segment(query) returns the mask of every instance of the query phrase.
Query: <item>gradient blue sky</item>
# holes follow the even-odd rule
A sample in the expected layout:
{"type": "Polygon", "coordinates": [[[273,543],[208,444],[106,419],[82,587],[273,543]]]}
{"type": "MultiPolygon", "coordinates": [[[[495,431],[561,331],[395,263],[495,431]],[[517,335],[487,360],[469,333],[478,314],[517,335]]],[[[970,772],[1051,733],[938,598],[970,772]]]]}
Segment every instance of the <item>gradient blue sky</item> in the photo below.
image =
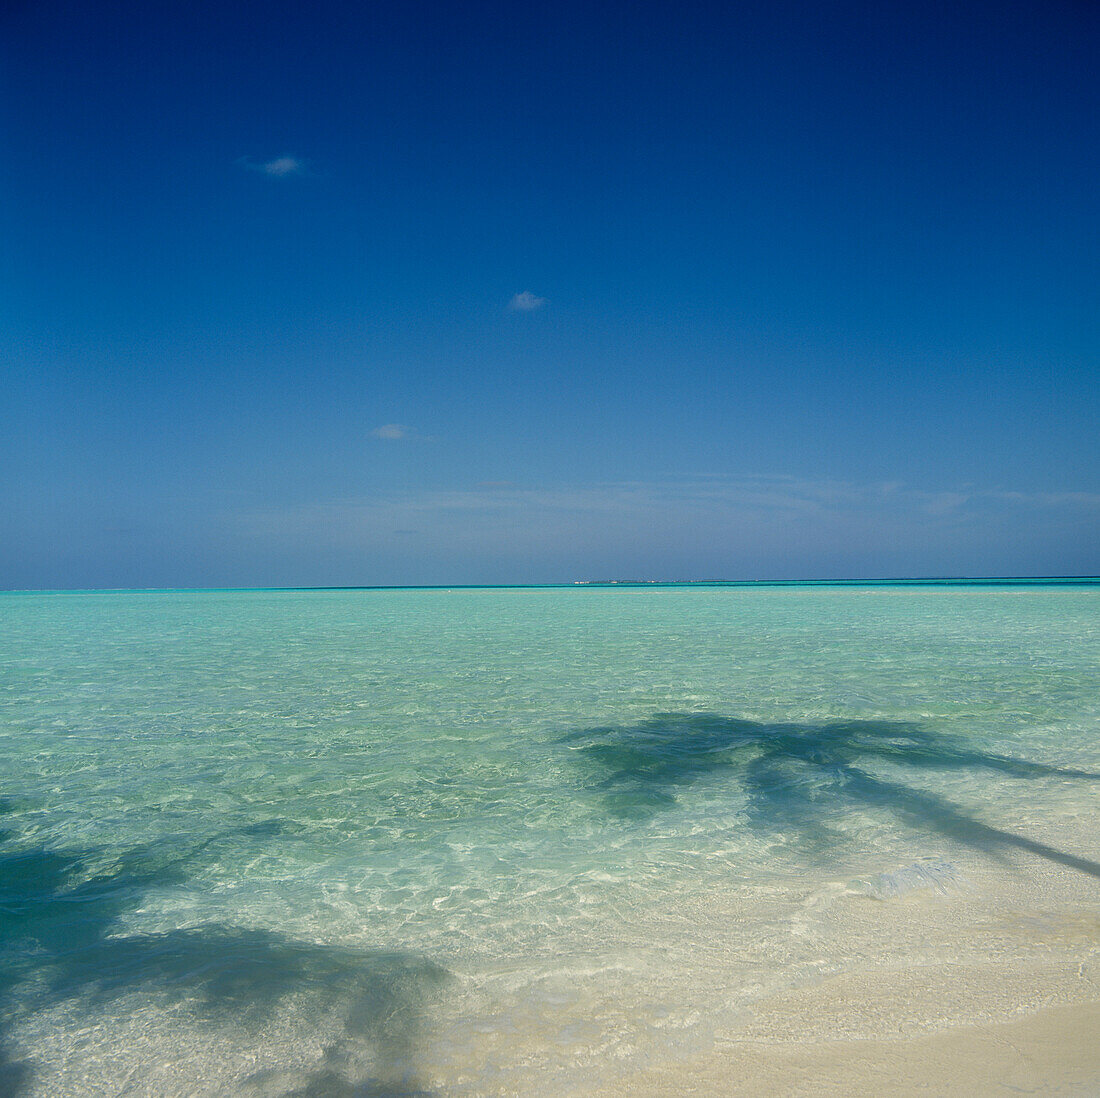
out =
{"type": "Polygon", "coordinates": [[[557,581],[591,577],[730,578],[1100,573],[1100,145],[1100,10],[1092,2],[637,4],[58,3],[22,0],[0,16],[0,354],[0,587],[276,585],[557,581]]]}

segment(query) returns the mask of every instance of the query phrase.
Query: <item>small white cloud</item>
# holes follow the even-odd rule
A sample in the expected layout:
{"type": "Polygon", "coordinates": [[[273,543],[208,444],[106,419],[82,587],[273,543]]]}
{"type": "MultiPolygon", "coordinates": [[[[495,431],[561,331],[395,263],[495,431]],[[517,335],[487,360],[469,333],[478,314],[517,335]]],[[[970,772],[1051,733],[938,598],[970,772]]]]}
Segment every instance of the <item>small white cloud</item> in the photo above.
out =
{"type": "Polygon", "coordinates": [[[533,294],[528,291],[524,291],[514,295],[511,299],[508,306],[509,310],[514,311],[528,312],[536,310],[546,305],[547,299],[533,294]]]}
{"type": "Polygon", "coordinates": [[[294,175],[305,174],[305,165],[300,159],[289,156],[281,156],[268,161],[255,161],[248,158],[242,158],[239,163],[250,170],[259,172],[273,177],[280,178],[294,175]]]}
{"type": "Polygon", "coordinates": [[[400,440],[407,439],[413,436],[413,432],[409,427],[399,424],[387,424],[377,427],[371,431],[371,435],[376,438],[386,440],[400,440]]]}

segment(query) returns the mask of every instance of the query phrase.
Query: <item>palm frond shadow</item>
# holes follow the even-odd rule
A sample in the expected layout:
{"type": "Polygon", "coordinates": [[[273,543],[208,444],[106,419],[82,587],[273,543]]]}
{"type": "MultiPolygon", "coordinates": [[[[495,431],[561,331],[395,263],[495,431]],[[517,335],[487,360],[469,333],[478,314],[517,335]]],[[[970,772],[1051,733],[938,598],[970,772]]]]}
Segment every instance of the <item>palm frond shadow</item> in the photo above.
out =
{"type": "Polygon", "coordinates": [[[710,713],[664,713],[635,724],[576,730],[561,739],[593,777],[592,788],[611,816],[626,821],[645,821],[677,803],[677,792],[712,775],[725,775],[741,785],[748,798],[747,825],[758,830],[781,831],[813,852],[843,843],[843,836],[829,821],[845,807],[865,807],[888,813],[916,828],[929,830],[997,858],[1023,851],[1100,879],[1100,864],[982,821],[940,794],[874,775],[868,768],[879,762],[925,772],[975,769],[1022,779],[1056,778],[1100,782],[1100,773],[1069,768],[979,750],[962,739],[907,722],[859,720],[815,724],[761,723],[710,713]]]}
{"type": "Polygon", "coordinates": [[[342,1023],[342,1035],[327,1051],[325,1062],[312,1073],[284,1082],[278,1072],[256,1075],[246,1085],[256,1095],[413,1095],[425,1093],[418,1084],[417,1056],[430,1011],[443,995],[451,974],[427,958],[409,952],[350,949],[303,941],[273,931],[238,928],[214,923],[157,933],[128,933],[123,922],[151,889],[182,883],[208,846],[226,837],[220,834],[180,856],[169,856],[152,844],[111,859],[100,849],[53,849],[27,842],[11,829],[0,830],[0,1094],[14,1098],[31,1089],[35,1065],[10,1050],[10,1020],[16,1009],[39,1009],[77,998],[93,1009],[135,989],[153,990],[163,1001],[185,1005],[198,1018],[225,1027],[252,1027],[290,996],[308,995],[311,1009],[335,1015],[342,1023]]]}

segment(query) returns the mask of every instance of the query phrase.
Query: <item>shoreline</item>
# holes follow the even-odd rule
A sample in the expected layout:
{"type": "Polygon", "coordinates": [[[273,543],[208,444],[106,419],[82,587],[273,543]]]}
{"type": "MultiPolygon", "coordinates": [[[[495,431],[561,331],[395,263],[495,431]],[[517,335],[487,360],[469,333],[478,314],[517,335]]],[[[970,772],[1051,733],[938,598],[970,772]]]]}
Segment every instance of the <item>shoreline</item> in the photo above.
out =
{"type": "Polygon", "coordinates": [[[666,1095],[707,1093],[735,1098],[777,1098],[890,1095],[894,1097],[979,1098],[986,1095],[1030,1094],[1090,1098],[1100,1093],[1100,1003],[1099,999],[1083,1003],[1050,1007],[1011,1021],[960,1026],[906,1037],[810,1041],[742,1038],[727,1041],[705,1061],[668,1063],[639,1074],[617,1086],[592,1092],[594,1097],[607,1098],[628,1093],[646,1098],[666,1095]]]}

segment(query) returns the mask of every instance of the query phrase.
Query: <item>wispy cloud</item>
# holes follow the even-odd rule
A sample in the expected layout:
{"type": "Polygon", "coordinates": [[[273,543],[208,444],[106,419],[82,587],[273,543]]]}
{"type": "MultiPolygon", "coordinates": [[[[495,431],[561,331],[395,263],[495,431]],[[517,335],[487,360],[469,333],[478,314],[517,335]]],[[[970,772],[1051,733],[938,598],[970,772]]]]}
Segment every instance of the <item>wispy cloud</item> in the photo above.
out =
{"type": "Polygon", "coordinates": [[[305,165],[301,159],[290,156],[281,156],[265,161],[254,160],[248,157],[242,158],[238,162],[242,167],[273,177],[280,178],[305,174],[305,165]]]}
{"type": "Polygon", "coordinates": [[[403,441],[432,442],[436,441],[435,436],[429,435],[405,424],[389,423],[377,427],[371,430],[370,434],[373,438],[386,441],[403,441]]]}
{"type": "Polygon", "coordinates": [[[656,481],[529,487],[493,481],[465,489],[395,493],[238,514],[250,537],[292,542],[308,530],[315,540],[321,531],[332,551],[386,552],[398,531],[415,531],[417,553],[451,555],[470,561],[511,557],[540,562],[547,568],[597,568],[602,560],[611,574],[662,574],[746,576],[804,575],[833,569],[842,574],[1027,574],[1028,553],[1040,551],[1048,534],[1057,540],[1075,537],[1084,545],[1100,535],[1100,494],[1070,491],[1035,493],[966,487],[938,490],[886,482],[864,483],[763,475],[738,477],[704,476],[656,481]]]}
{"type": "Polygon", "coordinates": [[[510,311],[527,312],[538,310],[547,304],[547,299],[536,295],[528,291],[524,291],[514,295],[510,301],[508,307],[510,311]]]}
{"type": "Polygon", "coordinates": [[[373,438],[392,441],[406,440],[415,436],[415,432],[404,424],[390,423],[374,428],[370,433],[373,438]]]}

